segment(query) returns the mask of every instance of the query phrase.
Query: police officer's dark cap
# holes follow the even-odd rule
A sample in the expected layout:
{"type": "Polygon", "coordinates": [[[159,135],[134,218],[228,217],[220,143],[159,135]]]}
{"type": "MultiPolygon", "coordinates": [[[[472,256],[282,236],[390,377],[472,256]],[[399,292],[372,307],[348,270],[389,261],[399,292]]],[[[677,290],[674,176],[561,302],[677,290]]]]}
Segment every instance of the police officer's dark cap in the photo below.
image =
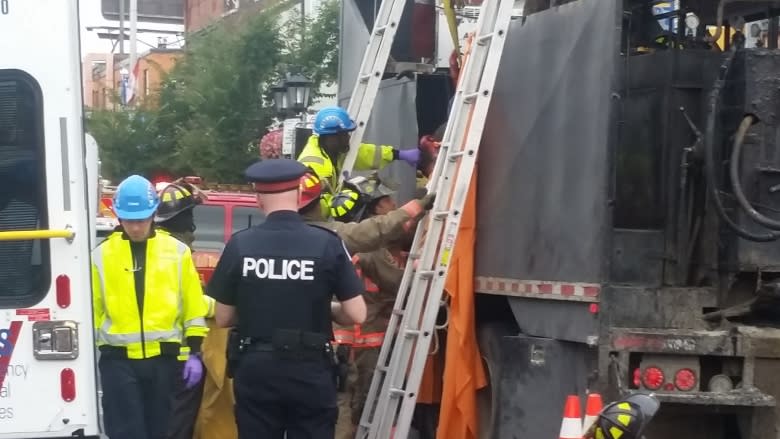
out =
{"type": "Polygon", "coordinates": [[[298,161],[289,159],[267,159],[249,166],[244,173],[248,181],[254,184],[255,190],[259,193],[279,193],[294,190],[299,187],[300,178],[307,172],[308,168],[298,161]]]}

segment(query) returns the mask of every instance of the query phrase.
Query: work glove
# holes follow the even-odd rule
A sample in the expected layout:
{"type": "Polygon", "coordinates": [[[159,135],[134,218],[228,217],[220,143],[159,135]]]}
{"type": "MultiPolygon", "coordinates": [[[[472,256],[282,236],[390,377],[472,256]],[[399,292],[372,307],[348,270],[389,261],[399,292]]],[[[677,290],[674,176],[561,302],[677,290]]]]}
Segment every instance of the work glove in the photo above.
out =
{"type": "Polygon", "coordinates": [[[435,191],[427,194],[419,200],[420,203],[422,207],[425,211],[428,211],[432,209],[435,201],[436,195],[435,191]]]}
{"type": "Polygon", "coordinates": [[[418,162],[420,158],[420,148],[411,148],[413,149],[398,150],[398,158],[408,163],[411,167],[416,167],[418,162]]]}
{"type": "Polygon", "coordinates": [[[437,141],[433,136],[429,135],[425,135],[421,137],[419,142],[420,148],[425,149],[431,150],[440,148],[441,142],[437,141]]]}
{"type": "Polygon", "coordinates": [[[199,383],[203,377],[203,365],[199,355],[192,355],[191,353],[185,363],[182,376],[185,382],[186,389],[190,389],[199,383]]]}

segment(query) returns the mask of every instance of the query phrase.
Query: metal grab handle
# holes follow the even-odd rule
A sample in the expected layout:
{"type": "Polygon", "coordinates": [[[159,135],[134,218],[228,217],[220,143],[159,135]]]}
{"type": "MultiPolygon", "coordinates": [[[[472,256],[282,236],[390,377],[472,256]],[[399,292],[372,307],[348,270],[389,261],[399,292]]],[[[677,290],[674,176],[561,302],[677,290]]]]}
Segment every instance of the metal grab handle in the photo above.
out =
{"type": "Polygon", "coordinates": [[[59,230],[31,230],[9,231],[0,231],[0,241],[10,241],[29,240],[63,238],[70,240],[75,236],[75,231],[68,229],[63,229],[59,230]]]}

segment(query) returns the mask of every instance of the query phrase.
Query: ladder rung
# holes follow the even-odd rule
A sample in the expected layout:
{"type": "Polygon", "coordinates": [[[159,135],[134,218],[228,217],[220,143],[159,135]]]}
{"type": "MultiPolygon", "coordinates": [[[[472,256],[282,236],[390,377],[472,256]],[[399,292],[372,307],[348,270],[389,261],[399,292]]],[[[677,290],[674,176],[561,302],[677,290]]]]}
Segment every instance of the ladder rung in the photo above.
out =
{"type": "Polygon", "coordinates": [[[456,159],[464,155],[464,151],[454,151],[448,154],[448,159],[452,162],[456,161],[456,159]]]}
{"type": "Polygon", "coordinates": [[[450,209],[445,211],[439,211],[432,214],[433,218],[439,220],[446,219],[449,215],[451,213],[450,209]]]}
{"type": "Polygon", "coordinates": [[[403,331],[405,336],[419,336],[421,333],[421,331],[417,329],[406,329],[403,331]]]}
{"type": "Polygon", "coordinates": [[[464,95],[463,100],[464,103],[468,103],[472,101],[477,97],[478,97],[480,93],[478,92],[474,92],[469,94],[464,95]]]}
{"type": "Polygon", "coordinates": [[[396,315],[400,317],[404,315],[404,310],[400,309],[393,309],[392,314],[396,315]]]}
{"type": "Polygon", "coordinates": [[[432,278],[435,273],[433,270],[420,270],[422,271],[418,271],[418,276],[419,274],[420,278],[432,278]]]}
{"type": "Polygon", "coordinates": [[[378,364],[375,368],[375,370],[384,373],[386,373],[389,369],[387,366],[379,365],[378,364]]]}
{"type": "Polygon", "coordinates": [[[368,74],[360,76],[359,81],[363,83],[367,82],[373,75],[371,74],[368,74]]]}
{"type": "Polygon", "coordinates": [[[402,389],[396,388],[391,388],[389,391],[390,395],[393,396],[401,396],[405,395],[406,392],[402,389]]]}
{"type": "Polygon", "coordinates": [[[381,35],[384,33],[388,26],[387,25],[383,25],[376,28],[375,27],[374,34],[377,35],[381,35]]]}
{"type": "Polygon", "coordinates": [[[496,33],[492,32],[487,34],[479,36],[477,39],[477,44],[483,45],[486,41],[490,40],[494,37],[496,33]]]}

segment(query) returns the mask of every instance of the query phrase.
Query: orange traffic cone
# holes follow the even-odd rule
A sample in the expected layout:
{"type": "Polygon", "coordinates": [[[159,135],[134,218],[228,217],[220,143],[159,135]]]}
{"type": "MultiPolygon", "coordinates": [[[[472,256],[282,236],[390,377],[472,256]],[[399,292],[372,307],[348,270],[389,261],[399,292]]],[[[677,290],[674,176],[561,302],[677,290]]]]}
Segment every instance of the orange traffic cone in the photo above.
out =
{"type": "Polygon", "coordinates": [[[597,393],[590,393],[587,398],[586,405],[586,410],[582,430],[583,433],[587,432],[590,428],[596,421],[603,407],[603,403],[601,395],[597,393]]]}
{"type": "Polygon", "coordinates": [[[580,398],[576,395],[569,395],[567,398],[564,409],[563,418],[560,432],[559,439],[582,439],[582,430],[581,407],[580,398]]]}

